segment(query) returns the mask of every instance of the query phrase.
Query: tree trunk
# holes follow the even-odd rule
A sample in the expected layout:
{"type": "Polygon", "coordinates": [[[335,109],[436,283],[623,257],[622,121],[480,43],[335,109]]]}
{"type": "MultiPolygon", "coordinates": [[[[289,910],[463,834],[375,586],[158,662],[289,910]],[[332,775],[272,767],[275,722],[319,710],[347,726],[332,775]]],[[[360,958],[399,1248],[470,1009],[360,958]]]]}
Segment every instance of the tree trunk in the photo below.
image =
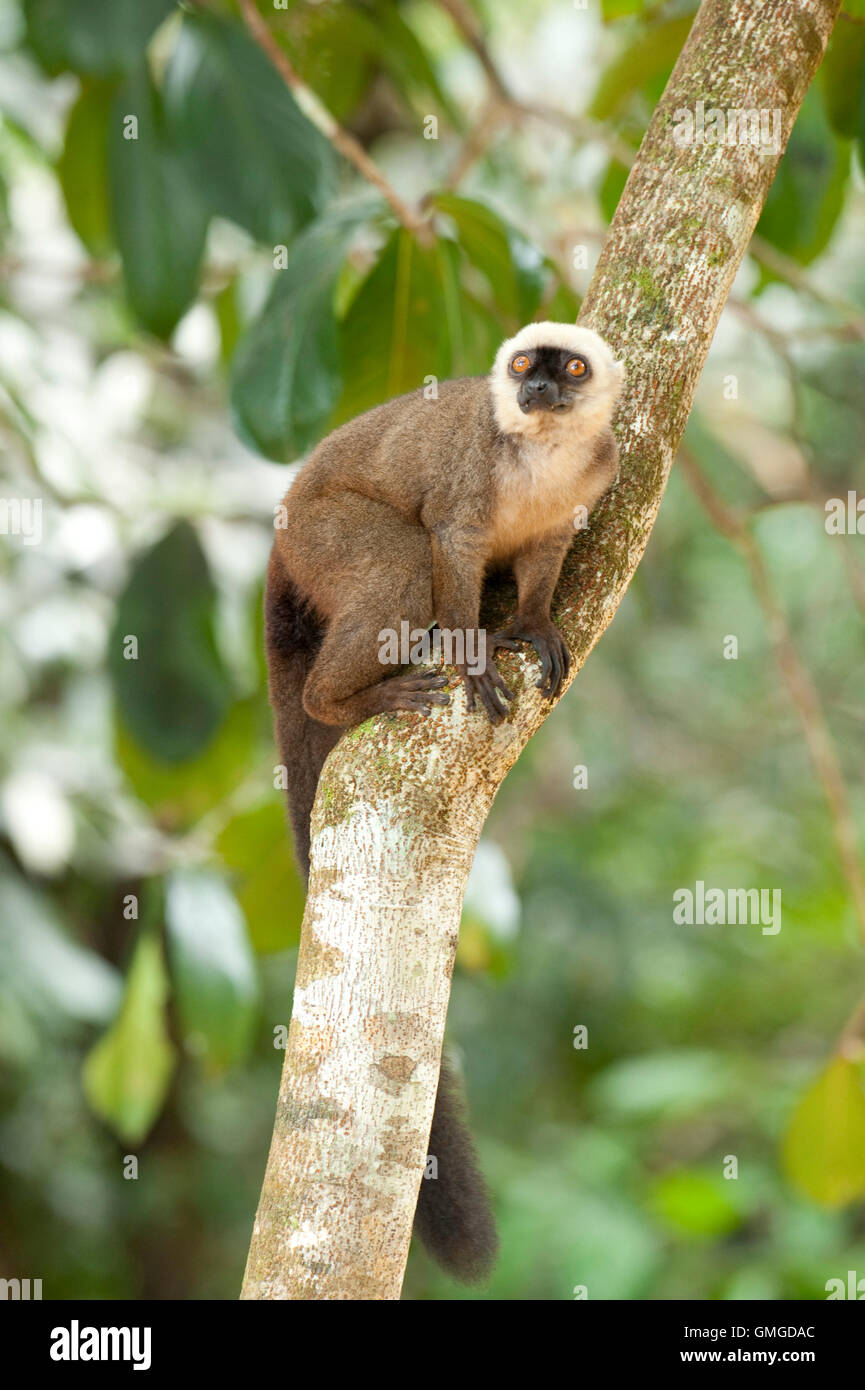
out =
{"type": "MultiPolygon", "coordinates": [[[[398,1299],[431,1122],[463,895],[477,842],[498,786],[550,709],[533,687],[539,670],[533,658],[509,655],[498,664],[518,697],[506,723],[494,730],[480,713],[467,717],[462,691],[428,720],[405,715],[378,718],[345,735],[325,766],[313,817],[312,869],[303,927],[293,1014],[270,1153],[241,1296],[248,1299],[398,1299]]],[[[780,113],[781,150],[825,49],[841,0],[705,0],[641,146],[579,318],[602,334],[627,362],[628,381],[616,425],[622,453],[620,481],[572,547],[557,592],[555,614],[571,648],[573,678],[613,616],[646,546],[714,331],[781,157],[749,143],[678,145],[673,114],[704,100],[706,107],[780,113]]]]}

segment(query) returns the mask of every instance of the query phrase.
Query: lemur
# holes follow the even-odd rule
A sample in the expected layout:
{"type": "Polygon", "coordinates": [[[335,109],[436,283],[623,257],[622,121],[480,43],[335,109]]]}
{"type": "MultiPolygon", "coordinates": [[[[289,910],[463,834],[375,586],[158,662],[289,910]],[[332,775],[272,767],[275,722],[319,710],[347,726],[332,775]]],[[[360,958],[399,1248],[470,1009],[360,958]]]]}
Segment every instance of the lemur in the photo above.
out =
{"type": "MultiPolygon", "coordinates": [[[[380,405],[336,429],[316,447],[284,498],[268,570],[265,617],[270,689],[277,743],[287,772],[289,812],[301,869],[308,874],[310,817],[322,765],[344,729],[381,712],[410,711],[426,714],[450,701],[446,677],[437,670],[405,669],[383,662],[380,633],[401,627],[478,633],[483,577],[493,570],[511,569],[517,584],[517,611],[504,630],[488,635],[486,652],[530,642],[541,660],[540,690],[550,701],[558,695],[569,670],[568,649],[550,614],[551,598],[579,516],[586,517],[617,477],[618,452],[610,421],[624,381],[624,369],[602,338],[587,328],[559,322],[531,323],[500,346],[490,376],[445,381],[432,400],[422,388],[380,405]]],[[[498,1248],[495,1227],[454,1079],[442,1065],[429,1146],[438,1163],[438,1179],[422,1182],[414,1227],[438,1262],[468,1283],[487,1277],[498,1248]]],[[[479,706],[494,725],[506,719],[512,693],[491,659],[481,668],[457,665],[470,711],[479,706]]]]}

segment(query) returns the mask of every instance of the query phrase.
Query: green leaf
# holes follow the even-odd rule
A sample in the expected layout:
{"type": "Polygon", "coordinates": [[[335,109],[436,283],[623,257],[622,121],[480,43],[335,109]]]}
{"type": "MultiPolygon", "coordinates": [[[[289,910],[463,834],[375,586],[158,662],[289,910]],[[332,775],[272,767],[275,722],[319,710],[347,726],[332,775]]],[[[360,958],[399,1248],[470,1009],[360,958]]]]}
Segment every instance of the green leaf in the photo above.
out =
{"type": "Polygon", "coordinates": [[[827,245],[843,205],[850,162],[848,149],[837,140],[829,126],[818,92],[812,87],[806,95],[793,129],[789,143],[769,192],[757,229],[758,233],[779,249],[805,265],[813,260],[827,245]]]}
{"type": "Polygon", "coordinates": [[[367,15],[351,6],[298,6],[288,19],[291,26],[285,37],[286,48],[296,69],[330,112],[339,120],[350,115],[360,103],[372,79],[377,62],[377,31],[367,15]]]}
{"type": "Polygon", "coordinates": [[[235,221],[258,239],[271,244],[287,244],[295,233],[318,214],[332,191],[334,163],[330,145],[300,111],[284,82],[255,43],[236,25],[203,16],[185,19],[165,74],[164,96],[175,139],[185,152],[186,169],[210,211],[235,221]]]}
{"type": "Polygon", "coordinates": [[[463,288],[459,294],[462,312],[461,337],[459,344],[455,346],[451,372],[463,375],[484,375],[490,370],[503,337],[503,330],[500,315],[463,288]]]}
{"type": "Polygon", "coordinates": [[[220,333],[220,358],[224,368],[230,368],[242,330],[241,313],[238,303],[238,278],[232,278],[213,298],[211,302],[217,319],[220,333]]]}
{"type": "Polygon", "coordinates": [[[83,82],[79,98],[72,108],[67,125],[64,148],[57,165],[57,172],[71,225],[87,249],[94,255],[103,255],[112,245],[108,188],[108,137],[111,121],[113,86],[98,82],[83,82]]]}
{"type": "Polygon", "coordinates": [[[425,377],[446,378],[461,341],[460,298],[452,249],[439,240],[431,249],[422,248],[410,233],[401,228],[392,235],[379,260],[354,296],[340,330],[344,388],[333,423],[341,423],[380,403],[424,384],[425,377]]]}
{"type": "Polygon", "coordinates": [[[416,106],[433,101],[459,129],[465,122],[439,83],[435,70],[423,46],[391,0],[375,0],[371,29],[373,46],[372,50],[389,74],[398,90],[414,100],[416,106]]]}
{"type": "Polygon", "coordinates": [[[284,808],[277,800],[271,800],[233,818],[219,835],[216,846],[225,866],[233,873],[236,892],[247,921],[255,950],[263,953],[284,950],[298,943],[305,902],[305,887],[295,864],[284,808]]]}
{"type": "Polygon", "coordinates": [[[532,319],[549,278],[549,272],[543,255],[538,248],[491,209],[480,203],[448,193],[435,196],[434,205],[454,220],[459,244],[470,262],[483,274],[489,285],[496,305],[511,319],[516,329],[532,319]]]}
{"type": "Polygon", "coordinates": [[[639,39],[630,41],[620,55],[605,71],[591,106],[591,113],[597,120],[607,120],[619,113],[634,93],[650,84],[663,84],[672,70],[692,26],[693,16],[689,14],[652,24],[640,32],[639,39]]]}
{"type": "Polygon", "coordinates": [[[235,703],[214,737],[200,754],[187,761],[172,763],[156,759],[142,749],[118,719],[115,730],[115,758],[136,796],[153,810],[155,819],[164,830],[178,830],[188,826],[221,802],[240,782],[254,755],[256,733],[261,704],[257,697],[235,703]]]}
{"type": "Polygon", "coordinates": [[[789,1179],[795,1187],[822,1207],[840,1207],[865,1196],[865,1095],[859,1070],[854,1063],[844,1057],[835,1057],[801,1099],[793,1115],[783,1146],[783,1165],[789,1179]]]}
{"type": "Polygon", "coordinates": [[[206,870],[180,870],[171,875],[166,884],[166,928],[175,994],[187,1049],[216,1071],[236,1063],[247,1054],[251,1042],[258,997],[258,982],[243,915],[225,880],[217,874],[206,870]]]}
{"type": "Polygon", "coordinates": [[[722,1237],[742,1224],[743,1216],[738,1200],[737,1181],[726,1179],[721,1175],[694,1169],[684,1169],[663,1175],[655,1183],[651,1194],[650,1205],[661,1220],[675,1231],[694,1237],[722,1237]]]}
{"type": "Polygon", "coordinates": [[[140,63],[143,51],[155,30],[175,8],[175,0],[24,0],[27,41],[47,71],[57,72],[68,68],[78,73],[104,76],[122,72],[140,63]]]}
{"type": "Polygon", "coordinates": [[[644,6],[645,0],[601,0],[602,16],[605,23],[615,20],[624,16],[640,12],[644,6]]]}
{"type": "Polygon", "coordinates": [[[727,1101],[736,1094],[735,1068],[729,1059],[707,1050],[682,1050],[648,1053],[636,1058],[625,1058],[604,1069],[591,1083],[590,1091],[593,1099],[601,1108],[617,1115],[632,1116],[666,1113],[675,1116],[699,1113],[712,1106],[727,1101]]]}
{"type": "Polygon", "coordinates": [[[123,1002],[117,1019],[85,1059],[83,1074],[84,1091],[91,1107],[125,1142],[136,1143],[146,1135],[162,1107],[175,1065],[175,1054],[167,1033],[165,1014],[168,986],[160,944],[156,935],[148,931],[141,935],[129,970],[123,1002]]]}
{"type": "Polygon", "coordinates": [[[125,282],[131,306],[142,325],[161,338],[167,338],[195,296],[208,219],[208,215],[193,190],[167,134],[160,99],[150,79],[146,66],[142,64],[126,81],[114,99],[109,137],[109,182],[113,224],[123,263],[125,282]],[[125,138],[136,130],[129,117],[137,118],[137,138],[125,138]]]}
{"type": "Polygon", "coordinates": [[[5,857],[0,859],[0,979],[26,1002],[28,1012],[40,1016],[40,1028],[50,1016],[50,1028],[62,1028],[67,1018],[105,1024],[116,1014],[121,997],[121,980],[114,967],[67,932],[51,898],[36,889],[22,877],[7,868],[5,857]]]}
{"type": "Polygon", "coordinates": [[[194,757],[210,743],[231,703],[231,685],[216,648],[214,633],[215,589],[195,531],[187,522],[180,522],[153,547],[138,558],[118,607],[110,643],[109,667],[118,709],[124,725],[144,750],[163,762],[178,763],[194,757]],[[137,656],[130,654],[135,650],[128,638],[137,638],[137,656]]]}
{"type": "Polygon", "coordinates": [[[843,0],[842,9],[844,13],[855,18],[865,18],[865,0],[843,0]]]}
{"type": "Polygon", "coordinates": [[[843,138],[865,137],[865,24],[853,26],[839,23],[833,32],[820,72],[820,87],[827,116],[834,131],[843,138]]]}
{"type": "Polygon", "coordinates": [[[231,400],[236,427],[243,440],[268,457],[287,462],[312,445],[323,433],[339,397],[342,383],[337,320],[334,311],[335,284],[345,259],[348,242],[359,220],[371,210],[369,202],[313,223],[292,246],[285,268],[274,271],[274,285],[266,304],[237,347],[231,375],[231,400]]]}
{"type": "Polygon", "coordinates": [[[581,302],[580,298],[569,285],[560,282],[551,298],[544,304],[544,313],[552,322],[575,322],[579,313],[581,302]]]}

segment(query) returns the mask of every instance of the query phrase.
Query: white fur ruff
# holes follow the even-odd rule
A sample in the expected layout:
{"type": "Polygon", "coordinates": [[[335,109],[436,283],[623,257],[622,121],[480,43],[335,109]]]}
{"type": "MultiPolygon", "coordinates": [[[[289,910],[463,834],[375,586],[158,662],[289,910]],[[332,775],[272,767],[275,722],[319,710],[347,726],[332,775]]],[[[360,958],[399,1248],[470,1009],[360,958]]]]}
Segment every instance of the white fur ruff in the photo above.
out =
{"type": "Polygon", "coordinates": [[[497,425],[503,433],[520,438],[517,457],[499,463],[492,547],[494,555],[508,555],[528,539],[572,525],[575,507],[587,496],[582,480],[590,471],[598,436],[608,428],[624,382],[624,368],[603,339],[595,331],[572,324],[542,322],[529,325],[501,345],[489,380],[497,425]],[[577,392],[574,407],[565,413],[542,411],[522,413],[517,402],[517,384],[507,373],[512,356],[541,347],[562,348],[586,358],[592,374],[577,392]]]}
{"type": "Polygon", "coordinates": [[[546,438],[576,431],[596,432],[600,415],[607,424],[624,381],[624,366],[615,357],[607,343],[593,330],[574,324],[544,321],[527,325],[500,346],[489,378],[497,425],[504,433],[546,438]],[[574,409],[561,416],[540,411],[524,414],[517,403],[515,382],[508,376],[508,364],[519,351],[529,352],[540,347],[561,348],[587,358],[593,375],[580,391],[574,409]]]}

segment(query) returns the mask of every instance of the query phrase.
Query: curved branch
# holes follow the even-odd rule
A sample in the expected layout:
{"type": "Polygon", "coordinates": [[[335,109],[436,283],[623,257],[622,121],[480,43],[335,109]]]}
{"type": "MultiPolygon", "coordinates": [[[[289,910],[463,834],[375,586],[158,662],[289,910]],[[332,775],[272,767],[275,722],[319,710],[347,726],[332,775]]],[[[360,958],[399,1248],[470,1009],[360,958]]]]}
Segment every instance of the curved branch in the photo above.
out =
{"type": "MultiPolygon", "coordinates": [[[[243,1298],[398,1299],[431,1122],[462,900],[478,837],[500,782],[549,711],[535,689],[536,662],[515,656],[501,663],[507,680],[520,694],[506,723],[493,730],[480,716],[467,717],[462,693],[429,720],[382,716],[345,735],[325,766],[313,818],[312,872],[302,934],[294,1008],[271,1150],[249,1256],[243,1298]]],[[[643,142],[580,315],[628,359],[628,389],[616,423],[623,454],[620,481],[571,550],[558,588],[557,614],[578,670],[612,618],[646,546],[711,339],[781,157],[747,145],[675,144],[673,114],[703,98],[726,109],[781,111],[782,149],[837,18],[840,0],[705,0],[643,142]]]]}
{"type": "Polygon", "coordinates": [[[398,220],[406,229],[414,233],[423,244],[430,244],[432,233],[427,219],[415,211],[399,196],[359,141],[334,118],[310,87],[302,79],[268,27],[252,0],[239,0],[241,13],[250,36],[268,58],[294,96],[302,111],[339,153],[351,163],[369,184],[380,191],[398,220]]]}

